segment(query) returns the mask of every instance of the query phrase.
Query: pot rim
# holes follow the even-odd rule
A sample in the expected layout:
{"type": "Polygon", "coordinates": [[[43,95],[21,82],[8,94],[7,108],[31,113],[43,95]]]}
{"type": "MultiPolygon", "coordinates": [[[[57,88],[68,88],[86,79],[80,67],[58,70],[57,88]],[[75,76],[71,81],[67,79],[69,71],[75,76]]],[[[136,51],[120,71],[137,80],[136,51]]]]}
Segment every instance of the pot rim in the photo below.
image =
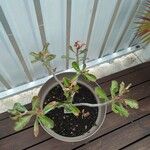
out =
{"type": "MultiPolygon", "coordinates": [[[[40,124],[44,130],[52,136],[59,140],[67,142],[78,142],[86,139],[92,136],[93,135],[99,130],[103,123],[105,119],[107,110],[107,104],[106,106],[98,107],[98,115],[96,121],[97,126],[95,126],[91,127],[91,129],[83,134],[78,136],[73,137],[63,136],[55,132],[51,129],[47,128],[41,123],[40,124]]],[[[58,85],[58,84],[52,76],[42,87],[39,92],[39,96],[41,100],[41,108],[43,108],[43,103],[45,99],[45,97],[50,90],[57,85],[58,85]],[[52,82],[55,82],[50,86],[48,86],[50,82],[54,81],[52,82]],[[46,94],[43,94],[44,91],[46,94]],[[45,91],[46,89],[46,92],[45,91]]],[[[95,93],[94,92],[93,88],[84,81],[83,81],[79,79],[78,83],[79,83],[85,86],[92,92],[98,104],[99,103],[100,103],[99,99],[95,93]]],[[[66,72],[62,73],[56,75],[58,76],[62,76],[63,77],[67,75],[69,76],[70,74],[74,74],[74,72],[66,72]]],[[[96,86],[95,84],[94,87],[96,86]]]]}

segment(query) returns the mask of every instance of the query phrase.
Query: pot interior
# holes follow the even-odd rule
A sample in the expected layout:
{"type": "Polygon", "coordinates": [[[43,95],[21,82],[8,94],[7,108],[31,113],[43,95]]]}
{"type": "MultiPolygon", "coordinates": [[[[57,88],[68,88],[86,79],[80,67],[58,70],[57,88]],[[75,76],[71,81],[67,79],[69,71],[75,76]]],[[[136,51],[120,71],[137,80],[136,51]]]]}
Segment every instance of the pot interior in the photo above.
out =
{"type": "MultiPolygon", "coordinates": [[[[46,128],[41,124],[44,130],[57,139],[64,141],[71,142],[75,142],[83,140],[93,135],[101,126],[105,118],[106,112],[106,106],[101,107],[91,108],[83,106],[78,106],[81,112],[80,116],[78,118],[72,114],[65,114],[63,108],[59,109],[61,108],[52,111],[47,114],[54,122],[56,126],[52,129],[46,128]]],[[[45,106],[48,102],[53,101],[55,100],[60,101],[64,98],[65,100],[65,96],[63,96],[63,92],[56,82],[54,78],[51,78],[43,85],[39,93],[39,96],[41,100],[41,107],[45,106]]],[[[89,103],[99,103],[99,99],[98,98],[94,93],[94,89],[95,85],[90,83],[85,82],[83,78],[79,78],[78,83],[81,87],[78,93],[74,95],[74,103],[88,102],[89,103]]],[[[74,75],[74,73],[66,72],[67,73],[58,74],[57,77],[59,78],[60,82],[64,76],[69,77],[73,75],[74,75]]]]}
{"type": "MultiPolygon", "coordinates": [[[[78,117],[70,113],[64,113],[64,108],[57,108],[51,111],[47,114],[47,117],[51,118],[54,121],[55,125],[53,129],[52,130],[56,133],[63,136],[70,137],[74,137],[82,135],[89,131],[93,126],[97,126],[96,122],[98,115],[98,107],[92,107],[82,106],[78,106],[78,108],[80,111],[80,113],[78,117]]],[[[73,99],[73,103],[91,103],[96,104],[97,102],[97,101],[92,91],[84,85],[80,83],[79,84],[78,83],[79,87],[80,87],[78,93],[75,94],[73,99]]],[[[45,98],[44,102],[43,107],[47,105],[48,103],[52,101],[56,101],[61,102],[65,100],[65,96],[63,94],[62,88],[58,85],[57,85],[51,89],[45,98]]]]}

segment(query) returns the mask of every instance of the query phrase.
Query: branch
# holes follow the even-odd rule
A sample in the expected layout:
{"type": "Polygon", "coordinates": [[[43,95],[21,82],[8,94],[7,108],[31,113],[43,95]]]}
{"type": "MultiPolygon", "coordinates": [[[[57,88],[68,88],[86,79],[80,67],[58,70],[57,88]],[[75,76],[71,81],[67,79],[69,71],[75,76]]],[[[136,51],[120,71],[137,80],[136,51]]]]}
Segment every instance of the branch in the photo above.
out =
{"type": "Polygon", "coordinates": [[[76,61],[79,65],[79,55],[77,50],[76,55],[76,61]]]}
{"type": "Polygon", "coordinates": [[[52,74],[54,78],[61,87],[64,92],[64,88],[65,89],[63,85],[59,80],[55,74],[53,70],[53,68],[52,70],[49,64],[45,64],[47,65],[44,65],[48,71],[49,75],[51,75],[52,74]]]}
{"type": "Polygon", "coordinates": [[[73,105],[77,106],[82,106],[95,107],[104,106],[113,102],[115,100],[109,100],[109,101],[102,103],[95,104],[87,103],[79,103],[73,105]]]}

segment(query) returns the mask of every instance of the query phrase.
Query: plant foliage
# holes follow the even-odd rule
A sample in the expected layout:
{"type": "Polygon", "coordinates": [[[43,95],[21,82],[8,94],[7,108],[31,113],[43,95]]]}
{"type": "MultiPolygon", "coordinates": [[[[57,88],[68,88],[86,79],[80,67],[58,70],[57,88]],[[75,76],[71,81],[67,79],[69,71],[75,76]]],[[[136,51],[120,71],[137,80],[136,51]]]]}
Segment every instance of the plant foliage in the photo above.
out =
{"type": "Polygon", "coordinates": [[[63,56],[63,58],[75,60],[72,63],[72,67],[75,71],[75,75],[69,78],[67,77],[63,77],[62,81],[59,81],[57,77],[54,72],[55,69],[51,66],[51,61],[56,57],[54,54],[50,54],[48,50],[49,42],[44,45],[42,50],[38,52],[32,52],[31,54],[33,58],[32,63],[39,62],[47,69],[50,74],[52,73],[56,81],[61,86],[64,93],[65,98],[61,102],[53,101],[49,103],[43,108],[40,104],[40,99],[38,96],[34,96],[31,101],[32,105],[32,109],[28,110],[26,107],[19,103],[15,103],[12,109],[7,110],[10,114],[12,119],[15,120],[15,125],[14,130],[18,131],[22,130],[30,121],[32,117],[34,120],[34,133],[35,137],[37,137],[39,133],[39,124],[46,127],[47,128],[53,128],[55,125],[54,121],[50,118],[45,115],[56,108],[62,108],[64,109],[64,113],[71,113],[76,116],[78,117],[80,114],[80,109],[73,102],[74,95],[79,91],[78,79],[80,76],[84,78],[87,82],[92,82],[96,83],[97,87],[95,87],[95,93],[98,97],[100,99],[100,103],[95,107],[99,107],[101,103],[105,103],[109,104],[110,103],[113,112],[122,116],[128,117],[129,113],[127,109],[128,107],[131,108],[138,109],[138,103],[134,100],[130,98],[125,97],[125,94],[130,91],[129,90],[131,84],[130,84],[126,86],[124,82],[118,83],[117,81],[113,80],[111,83],[110,88],[110,92],[111,96],[109,97],[107,92],[101,87],[98,85],[96,76],[90,73],[86,66],[85,61],[87,58],[85,58],[87,50],[86,46],[85,44],[78,41],[74,43],[74,46],[69,47],[70,51],[74,53],[75,54],[75,58],[71,58],[66,56],[63,56]],[[82,64],[80,67],[80,63],[82,59],[82,64]]]}

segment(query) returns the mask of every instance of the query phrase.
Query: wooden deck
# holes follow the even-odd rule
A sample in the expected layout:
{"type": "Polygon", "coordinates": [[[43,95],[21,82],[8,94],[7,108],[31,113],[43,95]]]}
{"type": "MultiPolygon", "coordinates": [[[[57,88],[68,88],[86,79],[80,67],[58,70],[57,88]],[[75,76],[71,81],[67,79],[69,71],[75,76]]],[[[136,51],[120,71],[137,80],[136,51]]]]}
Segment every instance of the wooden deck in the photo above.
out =
{"type": "MultiPolygon", "coordinates": [[[[123,81],[126,83],[132,83],[131,89],[129,93],[130,97],[138,100],[140,107],[138,110],[134,110],[130,111],[131,115],[127,118],[120,117],[113,113],[108,109],[107,116],[103,125],[101,129],[93,136],[91,138],[81,142],[73,143],[68,143],[59,141],[53,138],[45,132],[44,132],[42,128],[40,130],[40,134],[36,139],[33,135],[33,122],[31,122],[26,128],[19,132],[15,132],[13,129],[13,122],[9,118],[8,113],[0,114],[0,150],[20,150],[24,149],[31,150],[116,150],[120,149],[129,150],[149,150],[150,148],[150,88],[150,62],[145,63],[126,70],[120,72],[103,78],[98,81],[101,86],[108,91],[107,87],[110,83],[112,79],[114,79],[120,82],[123,81]]],[[[29,104],[28,107],[32,107],[29,104]]]]}

